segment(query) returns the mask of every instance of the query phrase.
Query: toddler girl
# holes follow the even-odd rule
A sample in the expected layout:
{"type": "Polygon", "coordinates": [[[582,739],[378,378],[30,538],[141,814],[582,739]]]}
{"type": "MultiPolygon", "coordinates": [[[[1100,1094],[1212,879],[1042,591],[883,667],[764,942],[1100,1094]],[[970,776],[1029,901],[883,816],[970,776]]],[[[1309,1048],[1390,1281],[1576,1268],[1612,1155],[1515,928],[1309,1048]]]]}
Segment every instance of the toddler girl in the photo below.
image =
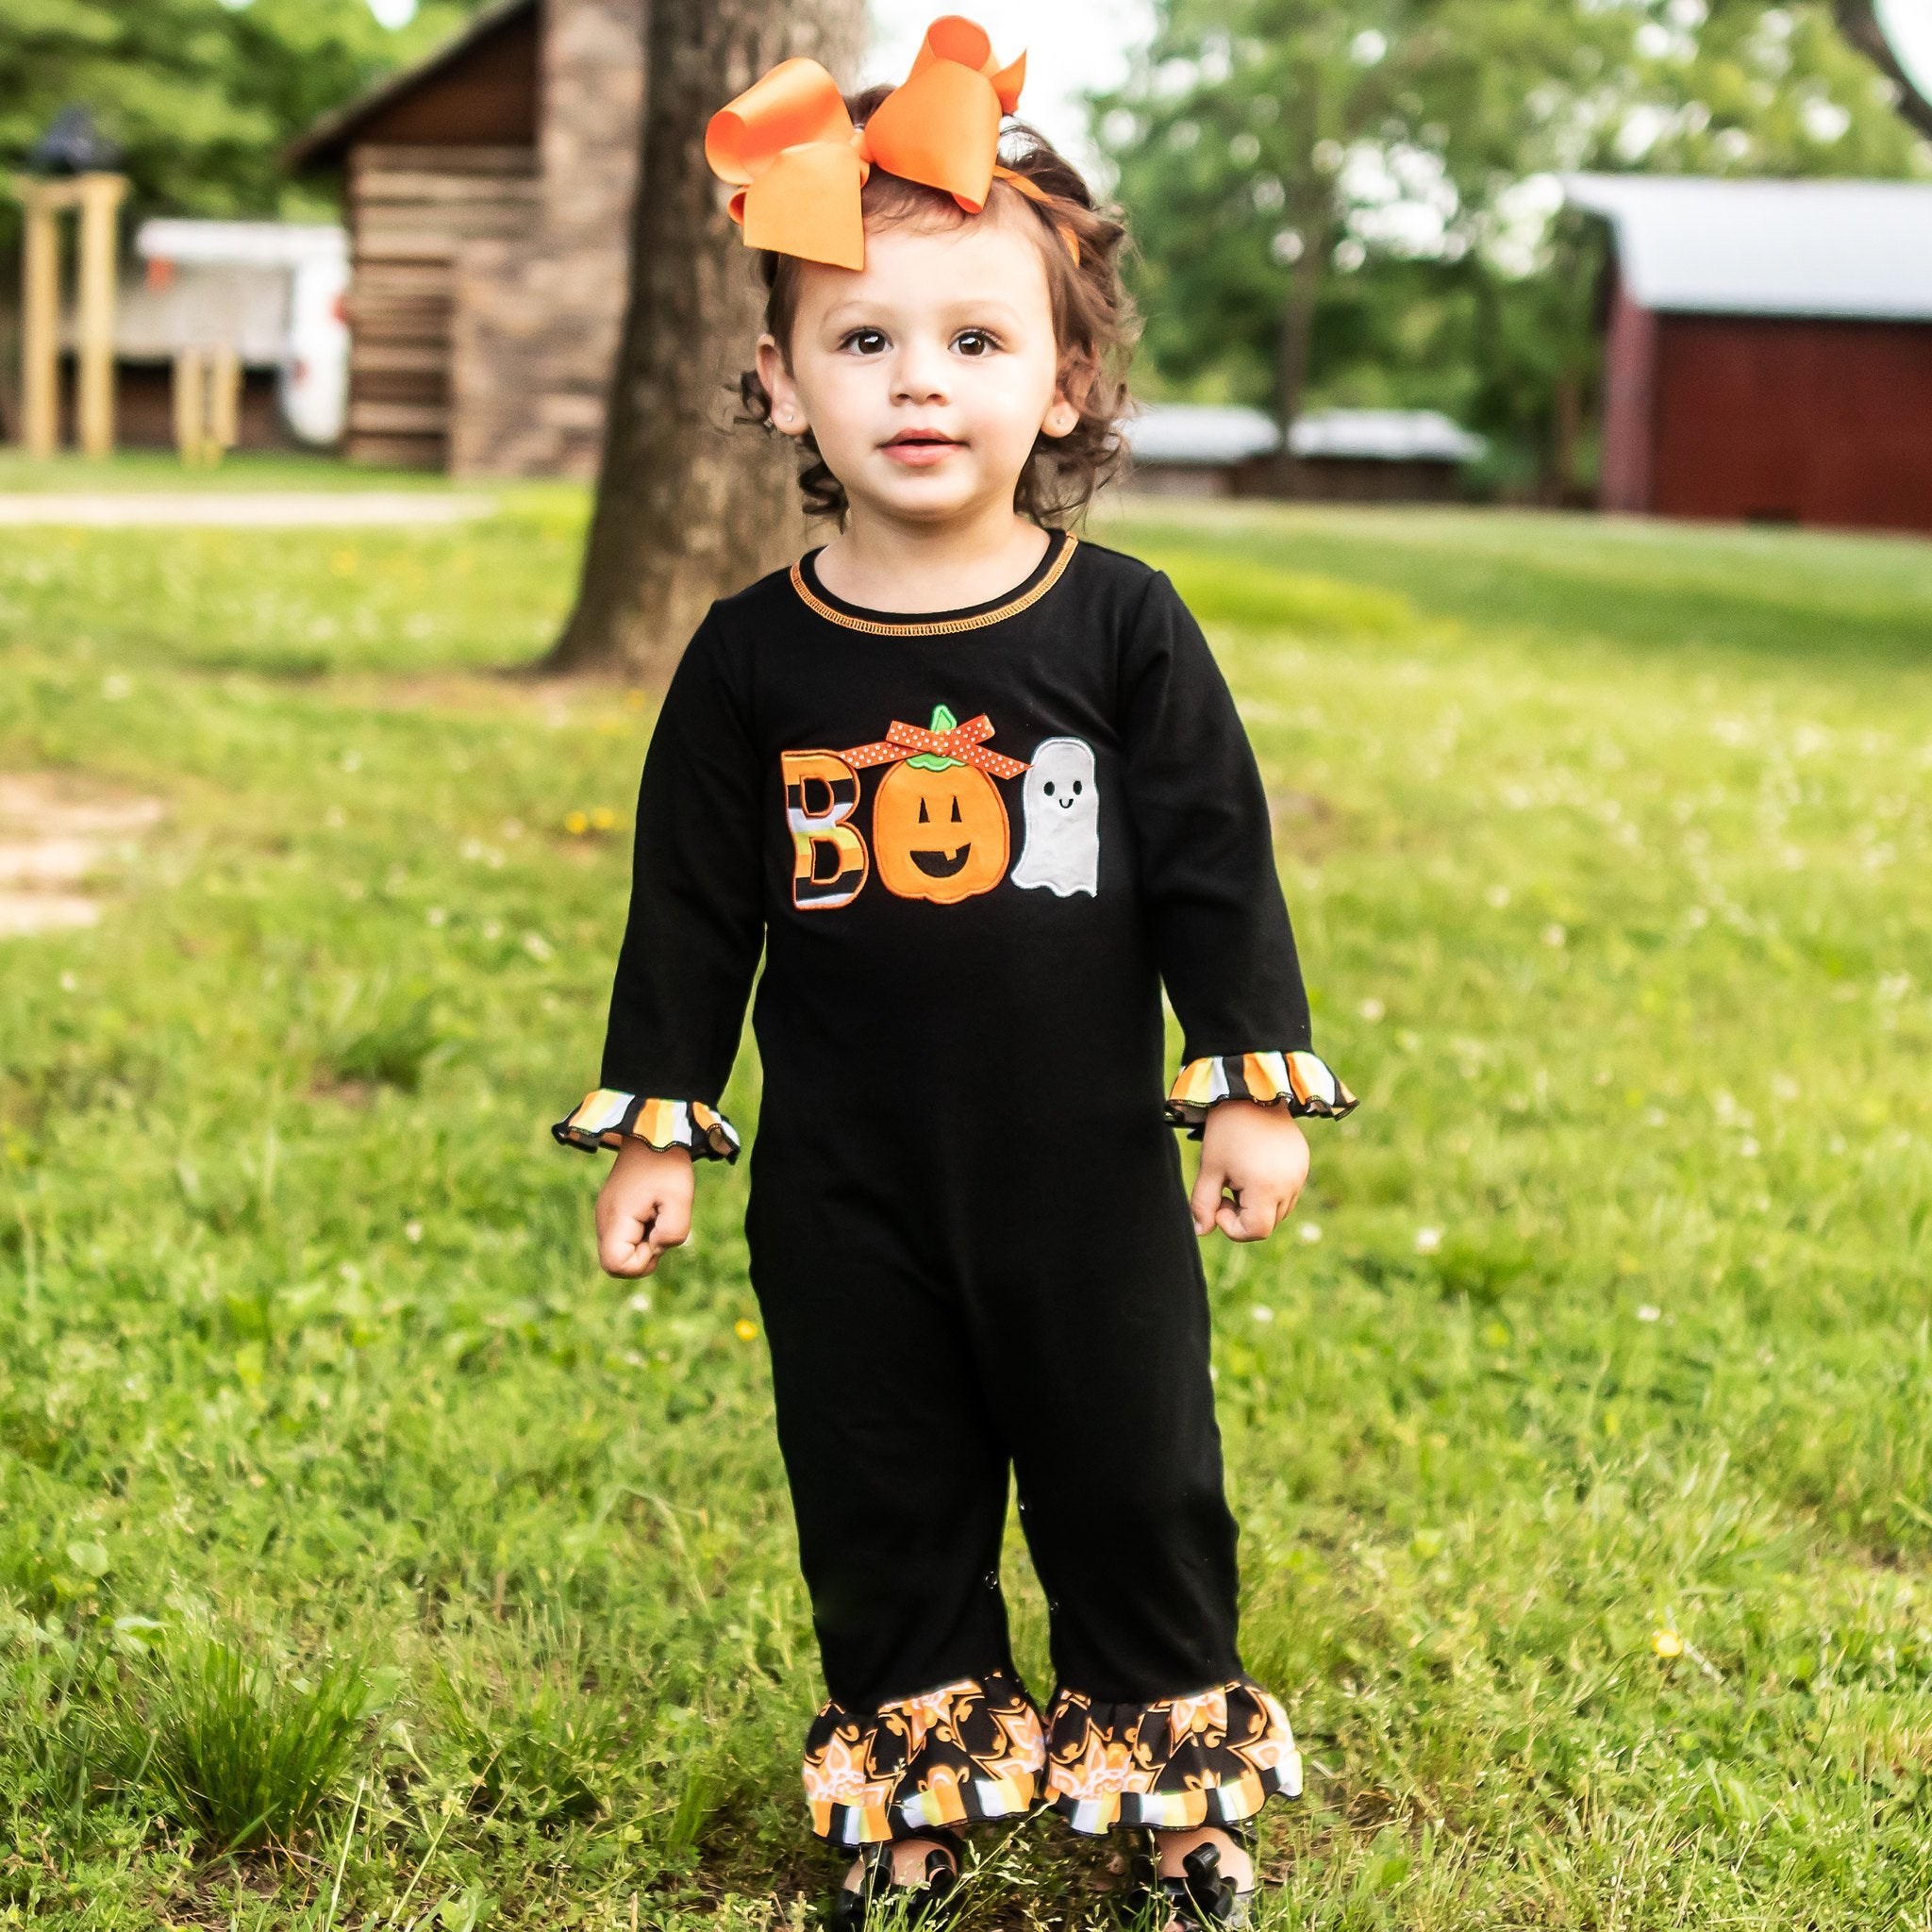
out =
{"type": "Polygon", "coordinates": [[[630,916],[618,964],[599,1089],[556,1132],[568,1144],[618,1150],[596,1209],[604,1269],[641,1276],[688,1235],[695,1158],[735,1158],[740,1139],[718,1109],[762,949],[755,1024],[765,1077],[746,1232],[773,1366],[777,1424],[829,1696],[804,1742],[813,1830],[858,1854],[831,1918],[849,1927],[887,1896],[918,1917],[952,1889],[962,1825],[1049,1807],[1083,1834],[1138,1826],[1155,1840],[1136,1898],[1186,1926],[1239,1921],[1254,1887],[1246,1820],[1301,1775],[1287,1717],[1237,1654],[1236,1527],[1224,1499],[1199,1234],[1258,1241],[1292,1208],[1308,1162],[1296,1114],[1341,1115],[1355,1101],[1315,1055],[1259,778],[1232,700],[1197,627],[1166,577],[1065,527],[1116,459],[1127,315],[1115,267],[1123,237],[1064,158],[1023,127],[998,151],[1023,66],[997,69],[980,28],[953,17],[933,24],[908,82],[845,102],[814,62],[788,60],[714,117],[706,144],[770,289],[747,401],[801,449],[807,501],[840,524],[832,541],[710,608],[669,688],[641,779],[630,916]],[[1043,1717],[1014,1669],[998,1574],[1009,1472],[1050,1612],[1056,1690],[1043,1717]],[[1164,984],[1186,1035],[1186,1061],[1161,1109],[1164,984]],[[1170,1122],[1204,1137],[1191,1219],[1170,1122]]]}

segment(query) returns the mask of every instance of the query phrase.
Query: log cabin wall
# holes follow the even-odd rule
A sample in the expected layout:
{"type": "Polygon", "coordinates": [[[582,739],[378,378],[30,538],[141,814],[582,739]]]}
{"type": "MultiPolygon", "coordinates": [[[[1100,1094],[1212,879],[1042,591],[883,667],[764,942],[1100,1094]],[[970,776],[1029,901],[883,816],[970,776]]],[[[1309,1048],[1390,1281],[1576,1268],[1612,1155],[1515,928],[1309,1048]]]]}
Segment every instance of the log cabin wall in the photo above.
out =
{"type": "Polygon", "coordinates": [[[441,471],[449,466],[452,432],[454,318],[459,260],[466,245],[475,242],[525,242],[541,215],[541,187],[535,146],[363,143],[351,150],[346,199],[353,257],[349,311],[352,338],[346,453],[352,460],[441,471]]]}
{"type": "Polygon", "coordinates": [[[290,153],[297,168],[341,168],[352,254],[350,391],[345,452],[352,459],[491,475],[593,475],[601,447],[609,382],[627,290],[628,246],[642,99],[644,0],[483,0],[467,29],[435,55],[316,125],[290,153]]]}
{"type": "Polygon", "coordinates": [[[478,241],[466,248],[458,265],[453,368],[451,471],[462,476],[594,475],[601,451],[609,386],[628,287],[628,254],[643,92],[643,0],[544,0],[541,42],[541,220],[530,234],[513,241],[478,241]]]}

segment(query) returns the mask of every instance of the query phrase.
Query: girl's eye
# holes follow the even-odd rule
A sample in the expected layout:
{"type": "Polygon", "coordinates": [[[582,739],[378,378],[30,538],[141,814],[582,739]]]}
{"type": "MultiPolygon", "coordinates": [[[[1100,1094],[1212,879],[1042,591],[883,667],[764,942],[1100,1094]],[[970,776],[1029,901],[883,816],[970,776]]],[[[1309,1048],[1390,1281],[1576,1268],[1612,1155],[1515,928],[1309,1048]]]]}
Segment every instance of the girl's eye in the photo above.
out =
{"type": "Polygon", "coordinates": [[[996,340],[988,332],[982,329],[974,328],[962,331],[955,340],[955,347],[966,355],[975,357],[990,353],[998,346],[996,340]]]}
{"type": "Polygon", "coordinates": [[[861,354],[874,354],[884,347],[886,340],[882,332],[874,328],[861,328],[850,332],[844,339],[841,346],[848,348],[858,348],[861,354]]]}

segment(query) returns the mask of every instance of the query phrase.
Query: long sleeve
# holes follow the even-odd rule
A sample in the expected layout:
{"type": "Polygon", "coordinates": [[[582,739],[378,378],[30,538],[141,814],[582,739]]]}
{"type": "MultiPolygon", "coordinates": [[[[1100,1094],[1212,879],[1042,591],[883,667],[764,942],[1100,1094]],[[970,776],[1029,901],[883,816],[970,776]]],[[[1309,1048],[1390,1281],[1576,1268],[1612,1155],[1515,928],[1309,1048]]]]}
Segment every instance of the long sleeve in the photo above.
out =
{"type": "Polygon", "coordinates": [[[700,625],[673,678],[652,737],[639,792],[630,908],[614,980],[598,1090],[553,1130],[560,1142],[580,1147],[619,1144],[627,1135],[726,1159],[736,1158],[739,1137],[716,1108],[734,1058],[763,941],[758,761],[712,618],[700,625]]]}
{"type": "Polygon", "coordinates": [[[1141,884],[1162,978],[1184,1032],[1184,1064],[1168,1099],[1170,1119],[1196,1128],[1215,1102],[1231,1097],[1283,1103],[1294,1113],[1339,1116],[1356,1106],[1355,1098],[1312,1050],[1309,1011],[1291,924],[1277,876],[1266,795],[1236,705],[1198,625],[1164,575],[1154,575],[1137,614],[1123,659],[1122,714],[1131,813],[1136,829],[1141,884]]]}

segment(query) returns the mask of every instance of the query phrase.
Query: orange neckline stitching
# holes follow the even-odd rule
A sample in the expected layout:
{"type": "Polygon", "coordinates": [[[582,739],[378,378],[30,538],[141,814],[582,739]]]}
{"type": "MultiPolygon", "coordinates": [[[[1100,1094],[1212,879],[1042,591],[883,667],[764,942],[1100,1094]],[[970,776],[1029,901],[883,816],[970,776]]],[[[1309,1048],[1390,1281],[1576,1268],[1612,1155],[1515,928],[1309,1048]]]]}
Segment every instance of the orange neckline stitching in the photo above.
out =
{"type": "Polygon", "coordinates": [[[893,623],[858,617],[838,609],[814,593],[803,576],[802,562],[795,561],[790,570],[791,580],[799,596],[816,614],[841,625],[877,635],[908,636],[946,635],[980,627],[1004,620],[1030,607],[1050,590],[1063,573],[1080,539],[1067,531],[1061,552],[1041,580],[1028,591],[990,610],[968,616],[935,621],[893,623]]]}

